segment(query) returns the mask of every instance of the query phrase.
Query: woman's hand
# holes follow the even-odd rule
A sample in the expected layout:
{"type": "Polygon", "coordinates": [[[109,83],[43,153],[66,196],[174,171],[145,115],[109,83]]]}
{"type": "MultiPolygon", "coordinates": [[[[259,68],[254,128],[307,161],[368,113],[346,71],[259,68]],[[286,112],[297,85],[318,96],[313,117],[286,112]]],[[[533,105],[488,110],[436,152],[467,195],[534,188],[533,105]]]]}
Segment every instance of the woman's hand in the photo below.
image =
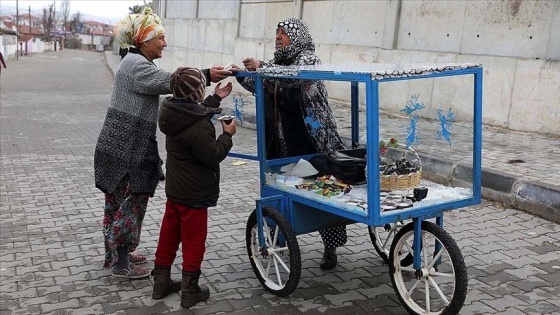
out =
{"type": "Polygon", "coordinates": [[[231,63],[230,68],[231,66],[230,71],[235,72],[233,73],[247,71],[247,69],[236,64],[232,64],[231,63]]]}
{"type": "Polygon", "coordinates": [[[218,82],[215,88],[215,94],[219,96],[223,99],[228,96],[231,92],[232,90],[232,84],[233,83],[229,82],[224,86],[223,87],[221,86],[222,82],[218,82]]]}
{"type": "Polygon", "coordinates": [[[256,71],[256,69],[261,67],[261,61],[253,57],[250,57],[246,58],[242,61],[244,65],[244,66],[247,70],[248,71],[256,71]]]}
{"type": "Polygon", "coordinates": [[[224,70],[224,67],[220,66],[214,66],[210,68],[210,78],[211,82],[215,83],[220,81],[226,78],[232,74],[232,72],[228,70],[224,70]]]}

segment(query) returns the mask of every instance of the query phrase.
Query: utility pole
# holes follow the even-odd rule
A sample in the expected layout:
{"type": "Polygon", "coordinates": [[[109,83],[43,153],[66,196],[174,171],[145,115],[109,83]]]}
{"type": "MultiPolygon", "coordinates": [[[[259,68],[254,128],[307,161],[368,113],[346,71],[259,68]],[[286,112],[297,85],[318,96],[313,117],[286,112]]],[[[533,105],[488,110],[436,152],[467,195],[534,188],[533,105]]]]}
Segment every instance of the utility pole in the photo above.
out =
{"type": "Polygon", "coordinates": [[[17,32],[16,39],[16,60],[19,60],[19,47],[18,49],[19,40],[19,4],[18,0],[16,0],[16,34],[17,32]]]}
{"type": "MultiPolygon", "coordinates": [[[[56,0],[53,0],[53,20],[54,28],[53,26],[54,32],[55,35],[56,33],[56,26],[57,22],[56,17],[56,0]]],[[[56,35],[52,37],[54,37],[54,50],[57,51],[57,44],[56,35]]]]}
{"type": "MultiPolygon", "coordinates": [[[[28,9],[29,21],[29,33],[30,37],[32,36],[31,27],[31,10],[29,5],[28,9]]],[[[25,45],[26,45],[25,48],[25,54],[28,55],[28,43],[26,40],[25,45]]]]}

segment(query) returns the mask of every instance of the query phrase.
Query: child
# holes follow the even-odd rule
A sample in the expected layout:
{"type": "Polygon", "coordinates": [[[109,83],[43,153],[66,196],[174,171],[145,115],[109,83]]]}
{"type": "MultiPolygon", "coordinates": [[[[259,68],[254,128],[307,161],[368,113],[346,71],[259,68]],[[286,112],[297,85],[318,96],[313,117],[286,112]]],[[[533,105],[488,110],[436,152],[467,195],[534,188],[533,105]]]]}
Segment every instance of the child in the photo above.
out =
{"type": "Polygon", "coordinates": [[[167,155],[166,168],[167,172],[165,188],[167,200],[155,257],[153,299],[161,299],[169,294],[182,290],[180,306],[188,308],[209,298],[209,290],[205,285],[199,286],[200,269],[204,254],[207,234],[207,221],[208,207],[216,206],[219,195],[220,170],[219,163],[224,160],[233,145],[232,137],[236,132],[235,122],[222,122],[223,133],[216,138],[216,131],[211,119],[216,114],[221,113],[220,101],[231,93],[232,83],[227,83],[223,88],[219,82],[215,89],[215,94],[206,98],[202,104],[206,83],[205,77],[199,69],[188,68],[178,68],[171,76],[171,87],[174,96],[166,98],[163,102],[159,118],[159,128],[166,136],[166,145],[167,155]],[[171,280],[170,271],[180,243],[182,243],[182,283],[171,280]]]}

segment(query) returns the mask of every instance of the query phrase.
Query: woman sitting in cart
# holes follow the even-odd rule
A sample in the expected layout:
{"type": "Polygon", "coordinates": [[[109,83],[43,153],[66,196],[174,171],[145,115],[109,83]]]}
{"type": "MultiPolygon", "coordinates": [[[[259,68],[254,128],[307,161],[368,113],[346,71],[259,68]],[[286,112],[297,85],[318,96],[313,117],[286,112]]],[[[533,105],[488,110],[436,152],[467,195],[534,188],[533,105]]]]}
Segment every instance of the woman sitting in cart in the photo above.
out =
{"type": "MultiPolygon", "coordinates": [[[[315,80],[264,79],[264,102],[266,155],[267,159],[271,159],[317,153],[326,153],[345,148],[337,131],[336,123],[329,105],[327,91],[323,81],[315,80]]],[[[315,44],[309,33],[307,25],[301,20],[296,18],[287,18],[277,24],[275,43],[276,50],[273,59],[267,62],[262,61],[253,57],[245,58],[243,63],[247,71],[254,71],[258,68],[276,66],[303,66],[321,64],[320,60],[315,54],[315,44]]],[[[325,247],[323,258],[320,265],[323,270],[333,269],[337,265],[336,247],[343,246],[347,240],[346,228],[343,226],[320,231],[325,247]]],[[[238,82],[248,91],[255,93],[255,77],[237,77],[238,82]]]]}

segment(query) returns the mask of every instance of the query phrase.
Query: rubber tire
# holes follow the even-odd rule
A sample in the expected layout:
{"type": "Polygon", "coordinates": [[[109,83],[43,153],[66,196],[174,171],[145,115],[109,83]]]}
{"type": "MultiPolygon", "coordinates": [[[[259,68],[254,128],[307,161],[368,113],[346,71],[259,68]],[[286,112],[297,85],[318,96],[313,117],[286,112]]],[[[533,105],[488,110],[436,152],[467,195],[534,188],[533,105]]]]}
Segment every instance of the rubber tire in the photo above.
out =
{"type": "MultiPolygon", "coordinates": [[[[422,221],[421,226],[422,230],[431,234],[440,241],[441,245],[446,249],[454,269],[455,273],[455,286],[452,297],[449,303],[439,314],[458,314],[464,303],[467,294],[468,280],[467,270],[463,257],[459,248],[453,239],[444,229],[433,223],[428,221],[422,221]]],[[[424,314],[415,312],[407,303],[403,297],[403,293],[399,291],[395,279],[396,268],[395,264],[389,263],[390,276],[392,284],[398,298],[405,309],[411,314],[424,314]]],[[[396,254],[396,246],[400,239],[406,234],[414,230],[414,224],[411,222],[406,225],[396,234],[392,244],[389,258],[391,262],[393,261],[396,254]]],[[[435,253],[433,253],[429,256],[434,257],[435,253]]]]}
{"type": "Polygon", "coordinates": [[[253,229],[257,227],[256,210],[253,211],[248,218],[246,230],[246,243],[247,251],[252,268],[259,281],[267,291],[277,296],[285,297],[291,294],[298,286],[301,275],[301,256],[299,247],[295,233],[289,223],[281,213],[273,208],[264,206],[262,209],[263,219],[268,218],[272,220],[279,227],[280,231],[284,236],[286,244],[288,248],[289,253],[288,255],[290,263],[290,273],[286,282],[282,289],[276,290],[266,285],[266,281],[260,272],[252,256],[251,245],[253,229]]]}
{"type": "MultiPolygon", "coordinates": [[[[373,246],[377,253],[383,261],[387,264],[389,264],[389,255],[390,249],[386,251],[385,251],[382,246],[382,242],[385,240],[378,239],[374,232],[374,229],[379,228],[381,227],[369,226],[368,225],[368,230],[371,241],[373,246]]],[[[413,260],[413,256],[410,254],[406,256],[401,260],[401,266],[408,266],[412,264],[413,260]]]]}

